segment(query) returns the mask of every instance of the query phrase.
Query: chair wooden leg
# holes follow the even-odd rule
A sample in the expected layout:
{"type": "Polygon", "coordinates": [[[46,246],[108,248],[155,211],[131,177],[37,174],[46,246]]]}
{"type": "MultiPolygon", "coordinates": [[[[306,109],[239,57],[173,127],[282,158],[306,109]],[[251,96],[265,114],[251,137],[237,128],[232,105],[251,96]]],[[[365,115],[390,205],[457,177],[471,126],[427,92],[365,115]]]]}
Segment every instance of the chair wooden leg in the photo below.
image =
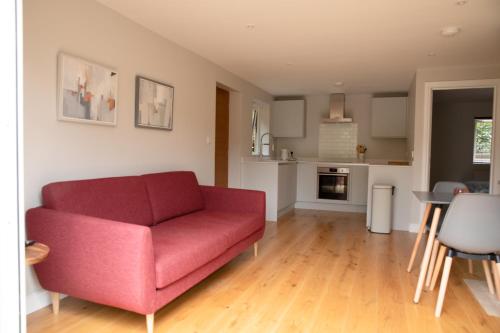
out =
{"type": "Polygon", "coordinates": [[[435,266],[437,256],[439,247],[440,245],[439,241],[435,238],[432,250],[431,257],[428,269],[425,285],[425,289],[429,290],[433,273],[435,266]]]}
{"type": "Polygon", "coordinates": [[[438,257],[437,258],[435,267],[433,273],[431,283],[429,289],[430,291],[434,290],[441,268],[444,258],[447,248],[446,246],[441,245],[439,251],[438,257]]]}
{"type": "Polygon", "coordinates": [[[153,333],[154,323],[154,313],[150,314],[147,314],[146,317],[147,333],[153,333]]]}
{"type": "Polygon", "coordinates": [[[452,257],[447,256],[445,260],[445,264],[444,265],[440,288],[436,305],[435,312],[435,317],[440,317],[442,312],[442,309],[446,292],[449,276],[453,259],[452,257]]]}
{"type": "Polygon", "coordinates": [[[257,257],[258,253],[258,242],[255,242],[254,245],[254,256],[257,257]]]}
{"type": "Polygon", "coordinates": [[[419,228],[419,229],[413,248],[409,263],[407,269],[408,272],[411,272],[419,245],[421,241],[423,234],[424,234],[427,222],[430,212],[432,205],[433,204],[428,203],[425,210],[423,219],[419,228]]]}
{"type": "Polygon", "coordinates": [[[491,294],[495,294],[495,291],[493,286],[492,277],[489,266],[488,261],[489,260],[482,260],[483,267],[487,283],[489,291],[491,294]]]}
{"type": "Polygon", "coordinates": [[[418,280],[413,301],[415,303],[419,303],[424,284],[427,271],[434,242],[436,231],[438,225],[439,219],[441,212],[440,208],[436,207],[434,211],[433,217],[429,234],[422,262],[418,280]]]}
{"type": "Polygon", "coordinates": [[[492,260],[491,263],[491,269],[493,273],[493,277],[497,300],[500,300],[500,274],[496,266],[496,262],[492,260]]]}
{"type": "Polygon", "coordinates": [[[51,299],[52,305],[52,309],[54,314],[58,314],[59,312],[60,294],[55,292],[50,292],[51,299]]]}
{"type": "Polygon", "coordinates": [[[468,268],[469,274],[474,274],[473,266],[473,262],[472,259],[468,259],[468,268]]]}

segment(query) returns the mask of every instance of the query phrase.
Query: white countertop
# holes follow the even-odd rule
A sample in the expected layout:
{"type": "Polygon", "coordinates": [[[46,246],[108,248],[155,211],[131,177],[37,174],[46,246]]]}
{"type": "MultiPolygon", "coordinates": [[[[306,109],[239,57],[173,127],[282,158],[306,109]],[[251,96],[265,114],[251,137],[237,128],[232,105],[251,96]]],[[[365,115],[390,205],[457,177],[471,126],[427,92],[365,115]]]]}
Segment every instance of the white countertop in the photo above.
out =
{"type": "Polygon", "coordinates": [[[254,156],[250,157],[243,157],[241,162],[250,163],[269,163],[286,164],[303,163],[326,164],[345,164],[363,166],[369,166],[376,165],[381,166],[386,165],[395,166],[407,166],[405,165],[393,165],[388,162],[393,160],[381,159],[366,159],[364,160],[344,158],[330,158],[308,157],[300,157],[293,161],[285,160],[278,159],[269,157],[261,157],[254,156]]]}
{"type": "Polygon", "coordinates": [[[283,160],[270,157],[264,157],[252,156],[250,157],[242,157],[242,162],[245,163],[260,163],[281,164],[295,164],[299,162],[296,160],[292,161],[288,160],[283,160]]]}

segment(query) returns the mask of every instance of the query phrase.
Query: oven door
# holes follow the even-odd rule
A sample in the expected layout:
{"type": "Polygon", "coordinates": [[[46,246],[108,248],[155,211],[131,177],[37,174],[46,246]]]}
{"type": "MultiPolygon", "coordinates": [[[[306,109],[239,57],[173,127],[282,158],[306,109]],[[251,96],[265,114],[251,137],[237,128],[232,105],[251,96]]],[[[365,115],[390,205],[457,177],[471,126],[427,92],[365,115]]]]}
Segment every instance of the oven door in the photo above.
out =
{"type": "Polygon", "coordinates": [[[339,200],[348,200],[348,174],[344,173],[322,173],[318,172],[318,199],[339,200]]]}

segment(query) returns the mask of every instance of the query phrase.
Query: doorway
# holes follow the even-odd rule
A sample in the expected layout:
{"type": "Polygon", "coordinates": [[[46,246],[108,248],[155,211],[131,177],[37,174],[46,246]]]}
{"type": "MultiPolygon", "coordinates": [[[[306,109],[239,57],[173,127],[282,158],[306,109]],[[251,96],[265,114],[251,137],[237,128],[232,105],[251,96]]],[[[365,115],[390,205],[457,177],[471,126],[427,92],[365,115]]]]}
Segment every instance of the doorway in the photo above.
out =
{"type": "Polygon", "coordinates": [[[490,179],[492,159],[493,137],[494,88],[469,88],[463,89],[433,90],[432,98],[431,148],[429,189],[432,189],[437,181],[454,181],[464,183],[471,192],[490,193],[490,179]]]}
{"type": "Polygon", "coordinates": [[[228,187],[228,160],[229,138],[229,108],[230,92],[217,86],[216,91],[216,111],[215,134],[215,173],[214,182],[215,186],[228,187]]]}

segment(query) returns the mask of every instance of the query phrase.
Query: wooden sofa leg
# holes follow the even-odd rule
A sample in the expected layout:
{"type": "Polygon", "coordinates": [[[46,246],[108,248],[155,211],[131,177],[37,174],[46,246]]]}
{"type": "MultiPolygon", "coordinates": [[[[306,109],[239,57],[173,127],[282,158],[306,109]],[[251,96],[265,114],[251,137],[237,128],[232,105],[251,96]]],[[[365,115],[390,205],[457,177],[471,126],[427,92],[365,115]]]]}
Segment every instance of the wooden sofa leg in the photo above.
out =
{"type": "Polygon", "coordinates": [[[147,314],[146,317],[147,333],[153,333],[154,321],[154,313],[150,314],[147,314]]]}
{"type": "Polygon", "coordinates": [[[254,245],[254,256],[257,257],[258,253],[258,242],[255,242],[254,245]]]}
{"type": "Polygon", "coordinates": [[[60,298],[60,294],[55,292],[50,292],[51,299],[52,303],[52,309],[54,314],[58,314],[59,312],[59,306],[60,298]]]}

